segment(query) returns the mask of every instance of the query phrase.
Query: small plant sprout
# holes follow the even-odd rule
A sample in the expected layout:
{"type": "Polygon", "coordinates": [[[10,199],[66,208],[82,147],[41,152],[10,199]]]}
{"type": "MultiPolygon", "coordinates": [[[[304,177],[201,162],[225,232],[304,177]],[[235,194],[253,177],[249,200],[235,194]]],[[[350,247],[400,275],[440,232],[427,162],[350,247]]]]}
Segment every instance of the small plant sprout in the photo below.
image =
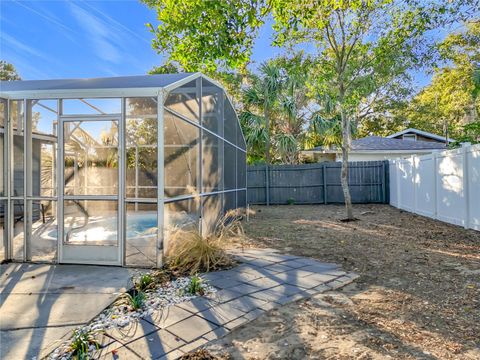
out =
{"type": "Polygon", "coordinates": [[[204,281],[200,276],[196,275],[192,276],[188,285],[186,289],[186,292],[191,295],[203,295],[204,293],[203,283],[204,281]]]}
{"type": "Polygon", "coordinates": [[[154,287],[154,279],[152,275],[148,273],[143,273],[145,274],[141,274],[139,278],[134,281],[135,287],[137,290],[141,291],[145,291],[154,287]]]}
{"type": "Polygon", "coordinates": [[[132,294],[126,293],[126,297],[129,304],[134,310],[138,310],[142,308],[144,304],[146,297],[144,292],[140,291],[133,291],[133,293],[132,294]]]}
{"type": "Polygon", "coordinates": [[[92,331],[80,329],[77,329],[73,331],[72,342],[70,346],[72,350],[72,355],[73,359],[82,360],[86,360],[90,359],[89,352],[92,348],[99,349],[99,344],[95,338],[92,331]]]}

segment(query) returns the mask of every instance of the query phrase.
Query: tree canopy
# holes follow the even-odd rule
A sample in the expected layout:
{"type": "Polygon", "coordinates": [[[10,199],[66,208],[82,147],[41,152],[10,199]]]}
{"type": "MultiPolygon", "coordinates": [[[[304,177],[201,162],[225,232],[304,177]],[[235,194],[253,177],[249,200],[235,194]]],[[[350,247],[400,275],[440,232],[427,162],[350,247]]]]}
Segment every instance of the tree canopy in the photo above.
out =
{"type": "MultiPolygon", "coordinates": [[[[298,93],[306,95],[303,103],[316,102],[316,111],[312,111],[308,124],[299,126],[305,136],[304,146],[319,142],[341,143],[342,152],[342,185],[347,207],[347,218],[352,219],[348,182],[348,156],[352,133],[359,129],[364,133],[387,130],[405,123],[422,124],[422,119],[438,133],[437,116],[432,110],[432,95],[441,90],[452,98],[444,107],[455,124],[461,116],[477,116],[464,114],[467,106],[470,114],[478,113],[472,97],[477,98],[475,87],[470,86],[476,75],[473,59],[478,48],[478,36],[471,32],[449,36],[442,45],[436,48],[434,38],[429,33],[447,25],[470,19],[476,14],[478,2],[474,0],[443,1],[433,0],[296,0],[214,0],[205,2],[194,0],[167,1],[161,0],[143,0],[156,11],[159,23],[157,27],[149,25],[154,34],[153,47],[159,52],[165,52],[169,60],[176,62],[186,71],[202,70],[208,73],[233,70],[245,75],[258,29],[268,20],[273,22],[273,44],[290,50],[307,45],[311,48],[312,61],[303,69],[307,75],[301,89],[297,87],[286,98],[282,83],[273,93],[266,82],[270,76],[262,65],[260,72],[265,74],[247,76],[247,90],[259,100],[241,102],[257,121],[257,125],[264,123],[264,135],[266,147],[265,156],[268,164],[270,157],[270,142],[275,136],[276,124],[300,124],[301,105],[297,107],[298,93]],[[425,89],[412,100],[408,98],[413,71],[424,69],[427,64],[432,64],[437,54],[448,65],[436,70],[431,89],[425,89]],[[460,91],[455,83],[466,84],[460,91]],[[296,110],[288,115],[288,106],[296,110]],[[290,104],[280,112],[285,101],[290,104]],[[422,116],[410,115],[422,112],[422,116]],[[449,67],[452,62],[456,71],[449,67]]],[[[299,136],[283,137],[285,150],[299,136]]],[[[280,155],[281,161],[291,161],[291,157],[280,155]]],[[[435,101],[435,110],[441,109],[435,101]]],[[[277,146],[278,154],[282,152],[277,146]]]]}
{"type": "Polygon", "coordinates": [[[0,60],[0,80],[5,81],[21,80],[21,79],[14,66],[14,65],[4,60],[0,60]]]}

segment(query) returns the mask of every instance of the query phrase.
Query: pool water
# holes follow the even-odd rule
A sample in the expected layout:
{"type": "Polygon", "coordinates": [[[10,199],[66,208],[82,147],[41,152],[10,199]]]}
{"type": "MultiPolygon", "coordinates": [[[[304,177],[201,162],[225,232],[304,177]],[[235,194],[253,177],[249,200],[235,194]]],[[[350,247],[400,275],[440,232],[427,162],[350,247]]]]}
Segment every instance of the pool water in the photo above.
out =
{"type": "MultiPolygon", "coordinates": [[[[64,235],[69,234],[68,242],[73,243],[99,242],[103,244],[116,244],[118,239],[118,219],[114,216],[108,216],[104,217],[98,216],[91,216],[86,226],[82,227],[84,219],[80,217],[76,218],[69,217],[65,218],[65,224],[64,235]]],[[[127,241],[138,240],[147,240],[157,236],[157,212],[142,212],[133,214],[127,215],[126,220],[126,237],[127,241]]],[[[175,213],[165,214],[165,229],[177,226],[183,227],[187,225],[196,223],[196,217],[184,212],[177,212],[175,213]]],[[[50,229],[40,236],[45,240],[56,240],[58,236],[57,226],[48,228],[50,229]]]]}
{"type": "MultiPolygon", "coordinates": [[[[69,242],[108,241],[116,241],[118,237],[117,234],[117,217],[95,217],[91,216],[88,223],[85,227],[77,228],[70,232],[69,238],[69,242]]],[[[138,214],[127,216],[126,233],[127,239],[143,238],[156,236],[157,230],[157,217],[156,213],[147,213],[143,214],[138,214]]],[[[58,239],[58,231],[55,229],[50,231],[44,236],[53,239],[58,239]]],[[[83,218],[76,223],[75,221],[73,228],[83,225],[83,218]]],[[[65,226],[65,235],[70,231],[70,226],[65,226]]],[[[72,220],[68,218],[64,220],[66,224],[70,224],[72,220]]]]}

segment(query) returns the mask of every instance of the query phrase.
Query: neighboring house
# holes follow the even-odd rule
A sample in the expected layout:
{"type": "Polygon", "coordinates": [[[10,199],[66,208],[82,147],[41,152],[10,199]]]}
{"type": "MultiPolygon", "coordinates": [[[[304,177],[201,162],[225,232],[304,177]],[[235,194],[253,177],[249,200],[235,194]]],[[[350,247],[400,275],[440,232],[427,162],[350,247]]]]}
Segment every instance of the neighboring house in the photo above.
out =
{"type": "MultiPolygon", "coordinates": [[[[349,153],[349,161],[365,161],[404,158],[414,155],[421,155],[443,150],[447,148],[447,142],[444,137],[416,129],[410,128],[386,137],[374,136],[369,136],[352,141],[351,149],[349,153]]],[[[316,148],[302,152],[305,157],[311,161],[319,162],[326,161],[342,161],[341,147],[331,148],[316,147],[316,148]]],[[[455,141],[449,138],[448,143],[455,141]]]]}

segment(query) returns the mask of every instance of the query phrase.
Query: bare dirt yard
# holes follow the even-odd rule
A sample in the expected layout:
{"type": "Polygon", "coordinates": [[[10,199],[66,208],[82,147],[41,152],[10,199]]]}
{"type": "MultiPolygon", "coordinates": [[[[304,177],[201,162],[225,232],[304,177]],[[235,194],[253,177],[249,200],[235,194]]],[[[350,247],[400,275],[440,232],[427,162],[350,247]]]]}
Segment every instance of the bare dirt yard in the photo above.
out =
{"type": "Polygon", "coordinates": [[[338,291],[330,292],[271,311],[252,322],[241,327],[207,348],[214,355],[239,359],[480,359],[480,232],[465,229],[401,211],[387,205],[355,205],[355,215],[360,221],[345,223],[339,221],[344,215],[344,207],[339,205],[313,206],[284,206],[256,207],[245,228],[250,246],[275,248],[285,253],[311,257],[324,261],[340,264],[345,270],[357,272],[361,277],[352,284],[338,291]]]}

